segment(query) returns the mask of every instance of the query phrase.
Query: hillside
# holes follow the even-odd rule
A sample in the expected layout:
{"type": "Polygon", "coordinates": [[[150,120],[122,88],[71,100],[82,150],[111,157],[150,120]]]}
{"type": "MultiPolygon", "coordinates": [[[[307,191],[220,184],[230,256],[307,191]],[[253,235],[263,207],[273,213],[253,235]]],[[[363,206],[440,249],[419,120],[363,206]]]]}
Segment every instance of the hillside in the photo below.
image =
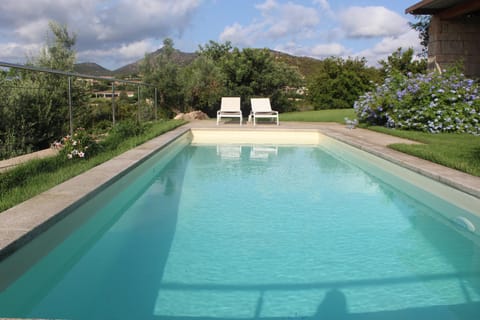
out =
{"type": "MultiPolygon", "coordinates": [[[[114,76],[122,76],[136,74],[140,73],[140,66],[144,59],[143,58],[135,62],[124,66],[113,71],[114,76]]],[[[172,55],[172,58],[174,62],[181,66],[184,66],[190,64],[197,57],[197,53],[188,53],[182,52],[178,50],[175,50],[172,55]]],[[[162,53],[162,48],[152,53],[148,54],[149,58],[151,56],[155,57],[162,53]]]]}
{"type": "Polygon", "coordinates": [[[277,60],[285,63],[291,66],[297,67],[299,71],[303,76],[307,78],[315,73],[318,67],[321,63],[321,60],[316,59],[308,57],[300,57],[291,55],[281,52],[273,50],[270,50],[277,60]]]}
{"type": "Polygon", "coordinates": [[[88,62],[84,63],[81,63],[75,64],[74,69],[75,72],[83,74],[98,76],[111,76],[113,75],[112,71],[109,70],[101,66],[96,63],[88,62]]]}
{"type": "MultiPolygon", "coordinates": [[[[140,66],[144,59],[142,58],[130,64],[128,64],[112,71],[105,68],[95,63],[80,63],[75,65],[75,71],[79,73],[100,76],[122,77],[130,75],[135,75],[140,73],[140,66]]],[[[307,57],[299,57],[280,52],[278,51],[270,50],[277,60],[292,66],[296,67],[303,76],[308,78],[310,76],[317,70],[317,66],[321,64],[321,60],[307,57]]],[[[197,53],[188,53],[177,50],[173,54],[173,61],[181,66],[185,66],[191,63],[197,57],[197,53]]],[[[163,50],[159,49],[147,55],[157,57],[163,50]]]]}

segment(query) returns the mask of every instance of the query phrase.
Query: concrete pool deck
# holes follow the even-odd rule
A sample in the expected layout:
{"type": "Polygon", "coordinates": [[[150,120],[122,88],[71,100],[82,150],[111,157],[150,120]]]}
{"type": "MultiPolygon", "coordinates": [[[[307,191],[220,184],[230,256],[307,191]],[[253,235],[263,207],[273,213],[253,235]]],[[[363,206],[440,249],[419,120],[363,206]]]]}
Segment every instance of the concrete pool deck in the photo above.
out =
{"type": "Polygon", "coordinates": [[[359,128],[349,129],[342,125],[334,123],[281,122],[280,126],[269,124],[239,126],[238,123],[227,123],[216,126],[215,120],[204,120],[192,122],[168,132],[114,158],[90,170],[1,213],[0,214],[0,260],[6,257],[64,217],[71,210],[90,198],[97,192],[108,186],[115,178],[123,175],[142,161],[183,134],[192,130],[216,132],[279,132],[291,136],[292,141],[296,139],[296,133],[307,132],[317,132],[373,154],[471,195],[480,199],[480,178],[389,149],[388,145],[394,143],[416,143],[411,141],[359,128]]]}

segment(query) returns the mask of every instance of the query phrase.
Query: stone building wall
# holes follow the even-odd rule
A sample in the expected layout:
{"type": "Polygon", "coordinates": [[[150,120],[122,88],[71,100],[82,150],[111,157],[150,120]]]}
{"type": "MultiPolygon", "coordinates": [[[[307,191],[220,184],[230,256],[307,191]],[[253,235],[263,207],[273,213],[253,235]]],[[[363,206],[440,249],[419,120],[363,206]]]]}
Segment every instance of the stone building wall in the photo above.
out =
{"type": "Polygon", "coordinates": [[[480,15],[469,16],[448,20],[444,20],[434,15],[432,18],[429,33],[429,68],[444,68],[461,60],[463,60],[466,76],[480,78],[480,15]]]}

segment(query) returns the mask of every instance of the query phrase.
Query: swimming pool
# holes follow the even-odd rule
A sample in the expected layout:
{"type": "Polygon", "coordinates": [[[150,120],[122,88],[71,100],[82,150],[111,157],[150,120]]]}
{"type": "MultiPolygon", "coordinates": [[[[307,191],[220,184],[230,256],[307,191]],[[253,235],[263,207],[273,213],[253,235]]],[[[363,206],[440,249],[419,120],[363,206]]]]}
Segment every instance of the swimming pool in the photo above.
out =
{"type": "Polygon", "coordinates": [[[21,317],[84,319],[275,318],[414,318],[477,319],[480,313],[480,249],[478,237],[454,226],[449,218],[469,215],[468,208],[460,208],[437,197],[438,189],[432,194],[401,179],[407,174],[401,169],[389,171],[388,164],[373,163],[372,157],[330,140],[316,146],[295,146],[243,144],[212,144],[183,138],[150,159],[78,209],[0,265],[0,316],[21,317]]]}

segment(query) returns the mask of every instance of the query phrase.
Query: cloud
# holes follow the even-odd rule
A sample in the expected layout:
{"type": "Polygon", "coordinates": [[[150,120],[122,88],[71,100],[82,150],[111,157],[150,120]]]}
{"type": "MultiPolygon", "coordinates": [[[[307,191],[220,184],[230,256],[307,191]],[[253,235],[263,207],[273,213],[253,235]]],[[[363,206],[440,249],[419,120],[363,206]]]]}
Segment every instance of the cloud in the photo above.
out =
{"type": "Polygon", "coordinates": [[[339,14],[339,19],[341,26],[345,31],[347,36],[351,38],[364,38],[386,36],[397,36],[405,32],[409,28],[407,20],[398,14],[383,7],[378,6],[362,7],[353,6],[348,8],[339,14]]]}
{"type": "Polygon", "coordinates": [[[352,52],[340,43],[335,43],[319,44],[312,46],[307,47],[299,46],[296,43],[290,42],[285,45],[276,47],[276,50],[288,53],[293,55],[300,56],[305,56],[314,58],[321,59],[333,56],[346,56],[352,52]]]}
{"type": "Polygon", "coordinates": [[[311,51],[311,55],[314,57],[322,58],[323,57],[338,56],[342,56],[348,54],[349,50],[342,45],[338,43],[330,43],[328,44],[320,44],[315,46],[310,49],[311,51]]]}
{"type": "Polygon", "coordinates": [[[23,63],[26,59],[37,55],[41,48],[41,46],[34,44],[24,45],[20,45],[16,43],[12,42],[8,42],[6,43],[0,43],[0,51],[1,53],[0,60],[5,60],[12,63],[23,63]]]}
{"type": "Polygon", "coordinates": [[[119,41],[134,41],[140,38],[153,38],[160,39],[172,33],[176,33],[181,34],[188,25],[193,14],[199,5],[199,0],[154,1],[148,0],[120,0],[116,5],[111,1],[111,6],[103,11],[98,15],[99,25],[103,28],[98,30],[98,39],[104,41],[112,42],[119,41]]]}
{"type": "Polygon", "coordinates": [[[120,66],[125,65],[139,59],[143,57],[146,52],[151,52],[157,49],[154,44],[150,40],[146,39],[147,40],[143,40],[127,44],[123,44],[116,47],[112,47],[107,49],[96,49],[81,51],[78,54],[78,60],[82,62],[97,61],[102,61],[109,60],[109,64],[114,65],[120,66]]]}
{"type": "Polygon", "coordinates": [[[317,27],[320,22],[320,18],[317,10],[312,7],[308,7],[290,2],[286,3],[279,3],[274,0],[268,0],[254,7],[260,11],[262,18],[245,26],[235,23],[225,28],[220,36],[220,41],[231,41],[234,45],[245,46],[251,46],[259,42],[268,42],[288,38],[307,38],[312,35],[312,31],[317,27]]]}
{"type": "Polygon", "coordinates": [[[378,43],[373,47],[359,52],[355,54],[355,56],[364,57],[368,60],[368,64],[372,66],[378,66],[378,61],[386,59],[387,57],[399,48],[407,49],[411,47],[413,48],[415,53],[419,53],[423,50],[418,37],[418,32],[412,29],[396,37],[385,37],[378,43]]]}
{"type": "Polygon", "coordinates": [[[298,36],[303,32],[308,31],[315,27],[319,24],[320,20],[318,13],[315,9],[291,3],[287,3],[278,7],[278,9],[272,12],[265,12],[263,13],[267,18],[269,25],[266,36],[268,37],[279,38],[293,35],[298,36]]]}
{"type": "Polygon", "coordinates": [[[247,47],[250,47],[254,45],[256,41],[259,36],[257,31],[262,28],[262,24],[252,24],[245,27],[237,23],[233,23],[235,24],[226,27],[223,31],[220,36],[220,41],[224,42],[229,41],[236,45],[247,47]]]}
{"type": "MultiPolygon", "coordinates": [[[[52,20],[67,25],[69,31],[77,34],[77,48],[80,57],[88,52],[108,52],[113,48],[142,48],[139,43],[153,43],[153,41],[174,35],[181,35],[190,24],[192,18],[200,4],[202,0],[164,0],[160,1],[142,0],[84,0],[80,1],[62,0],[1,0],[0,5],[0,34],[3,43],[16,43],[17,52],[22,46],[33,45],[40,46],[45,43],[48,32],[48,21],[52,20]]],[[[0,52],[0,60],[8,56],[4,53],[0,52]]],[[[143,55],[145,51],[138,54],[143,55]]]]}
{"type": "Polygon", "coordinates": [[[315,4],[318,4],[322,9],[326,10],[330,10],[330,5],[328,1],[329,0],[313,0],[314,5],[315,4]]]}
{"type": "Polygon", "coordinates": [[[333,16],[334,14],[332,10],[328,1],[329,0],[313,0],[313,3],[319,5],[322,10],[328,15],[333,16]]]}

